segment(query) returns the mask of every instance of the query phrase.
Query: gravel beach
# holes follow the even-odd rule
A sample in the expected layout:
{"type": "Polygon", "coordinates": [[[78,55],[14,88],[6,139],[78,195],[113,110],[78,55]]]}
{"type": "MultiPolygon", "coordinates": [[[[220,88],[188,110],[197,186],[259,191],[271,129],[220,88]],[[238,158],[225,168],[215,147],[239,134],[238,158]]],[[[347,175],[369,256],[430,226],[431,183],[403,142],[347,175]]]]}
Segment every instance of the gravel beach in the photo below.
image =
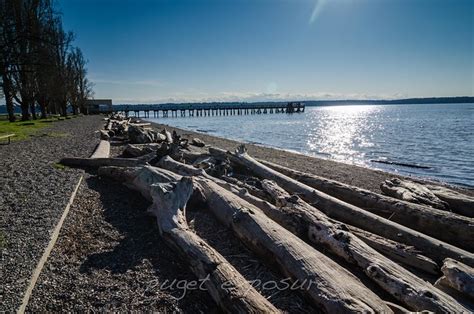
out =
{"type": "Polygon", "coordinates": [[[62,169],[56,165],[59,159],[66,156],[72,156],[86,157],[92,152],[99,140],[98,136],[94,132],[101,124],[101,117],[95,116],[88,116],[59,121],[41,130],[28,140],[0,146],[0,157],[2,168],[0,174],[0,206],[1,210],[0,231],[4,240],[4,246],[1,251],[0,268],[1,272],[0,305],[0,312],[14,312],[19,306],[33,271],[47,244],[51,234],[65,207],[82,171],[77,169],[62,169]]]}

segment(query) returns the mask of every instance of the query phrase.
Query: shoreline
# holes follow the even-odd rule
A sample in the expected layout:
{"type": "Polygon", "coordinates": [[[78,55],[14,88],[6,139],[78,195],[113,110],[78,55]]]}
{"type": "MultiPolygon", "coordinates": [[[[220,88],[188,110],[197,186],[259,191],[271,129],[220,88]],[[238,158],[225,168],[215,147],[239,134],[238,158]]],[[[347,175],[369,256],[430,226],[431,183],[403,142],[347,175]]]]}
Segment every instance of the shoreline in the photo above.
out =
{"type": "Polygon", "coordinates": [[[455,190],[470,196],[474,196],[474,187],[462,185],[457,185],[432,178],[423,177],[412,175],[405,175],[363,165],[314,156],[296,151],[259,143],[253,143],[243,140],[230,139],[216,135],[175,127],[165,124],[158,123],[152,120],[142,119],[144,121],[151,123],[152,127],[160,130],[164,128],[189,138],[198,137],[207,144],[228,150],[234,150],[238,145],[245,144],[252,156],[259,158],[300,171],[309,173],[376,192],[381,193],[379,186],[383,181],[392,178],[397,178],[430,183],[436,185],[444,186],[455,190]]]}

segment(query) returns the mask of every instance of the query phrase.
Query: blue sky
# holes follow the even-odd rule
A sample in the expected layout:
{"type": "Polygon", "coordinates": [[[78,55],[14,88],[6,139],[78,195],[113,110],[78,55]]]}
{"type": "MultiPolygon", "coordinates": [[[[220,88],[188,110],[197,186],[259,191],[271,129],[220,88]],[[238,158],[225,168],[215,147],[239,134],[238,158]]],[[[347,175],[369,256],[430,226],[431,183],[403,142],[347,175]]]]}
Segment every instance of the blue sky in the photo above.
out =
{"type": "Polygon", "coordinates": [[[62,11],[65,28],[76,32],[76,45],[80,47],[88,60],[89,78],[95,82],[95,98],[112,98],[115,103],[141,103],[199,101],[248,101],[301,99],[392,98],[473,95],[474,51],[474,1],[464,0],[197,0],[59,0],[56,5],[62,11]]]}

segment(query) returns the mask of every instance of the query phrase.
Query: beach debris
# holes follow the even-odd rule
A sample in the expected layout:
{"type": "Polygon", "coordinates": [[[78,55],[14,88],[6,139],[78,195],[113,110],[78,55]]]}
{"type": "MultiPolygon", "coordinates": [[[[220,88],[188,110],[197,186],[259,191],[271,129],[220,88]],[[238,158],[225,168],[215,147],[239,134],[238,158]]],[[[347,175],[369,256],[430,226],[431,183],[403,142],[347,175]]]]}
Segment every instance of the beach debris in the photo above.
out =
{"type": "Polygon", "coordinates": [[[396,178],[393,178],[381,183],[380,188],[383,193],[389,196],[409,202],[418,204],[422,204],[430,206],[434,208],[445,210],[450,206],[445,202],[441,200],[437,197],[426,187],[420,184],[396,178]]]}
{"type": "MultiPolygon", "coordinates": [[[[247,154],[244,147],[239,147],[235,153],[227,154],[232,162],[238,163],[254,172],[259,178],[272,180],[289,192],[297,195],[307,202],[314,205],[331,218],[347,223],[382,236],[413,246],[423,251],[425,255],[440,263],[447,257],[458,259],[470,265],[474,265],[474,254],[409,228],[405,226],[343,201],[306,185],[280,173],[262,164],[247,154]]],[[[456,241],[451,241],[461,246],[472,247],[473,230],[471,221],[440,210],[439,213],[448,214],[447,219],[452,218],[451,224],[457,222],[457,227],[456,241]]],[[[434,231],[430,229],[437,225],[430,219],[429,210],[423,220],[426,232],[442,234],[451,226],[447,226],[443,229],[434,231]]]]}
{"type": "Polygon", "coordinates": [[[101,140],[93,153],[90,157],[91,158],[108,158],[110,155],[110,142],[106,140],[101,140]]]}
{"type": "Polygon", "coordinates": [[[191,145],[193,145],[199,147],[204,147],[205,145],[205,144],[201,139],[197,138],[193,138],[192,143],[191,141],[191,145]]]}
{"type": "Polygon", "coordinates": [[[264,189],[273,199],[275,207],[266,207],[265,213],[271,218],[301,238],[312,244],[316,249],[322,245],[330,251],[350,263],[357,265],[371,279],[383,289],[404,304],[415,310],[445,311],[449,312],[462,310],[462,308],[452,306],[453,300],[450,296],[439,290],[388,258],[377,252],[356,236],[344,225],[332,220],[316,208],[303,201],[296,195],[291,195],[271,180],[263,180],[262,185],[264,189]],[[401,293],[407,290],[413,293],[401,293]]]}
{"type": "Polygon", "coordinates": [[[450,287],[470,298],[474,301],[474,269],[458,261],[449,258],[445,260],[441,269],[443,276],[435,282],[435,286],[445,286],[450,287]]]}
{"type": "MultiPolygon", "coordinates": [[[[356,187],[333,180],[298,171],[272,163],[261,160],[258,162],[276,171],[301,183],[342,201],[351,204],[380,216],[387,218],[393,221],[441,240],[464,248],[471,251],[474,249],[474,242],[470,239],[474,238],[474,228],[472,228],[474,222],[471,218],[443,210],[435,209],[422,204],[416,204],[356,187]]],[[[209,151],[214,155],[222,156],[227,153],[210,147],[209,151]]],[[[395,237],[393,240],[399,241],[395,237]]]]}
{"type": "Polygon", "coordinates": [[[446,187],[439,186],[406,180],[402,180],[397,178],[393,178],[382,183],[381,182],[380,188],[383,193],[392,197],[413,203],[427,205],[439,209],[451,211],[468,217],[474,217],[474,198],[452,190],[446,187]]]}

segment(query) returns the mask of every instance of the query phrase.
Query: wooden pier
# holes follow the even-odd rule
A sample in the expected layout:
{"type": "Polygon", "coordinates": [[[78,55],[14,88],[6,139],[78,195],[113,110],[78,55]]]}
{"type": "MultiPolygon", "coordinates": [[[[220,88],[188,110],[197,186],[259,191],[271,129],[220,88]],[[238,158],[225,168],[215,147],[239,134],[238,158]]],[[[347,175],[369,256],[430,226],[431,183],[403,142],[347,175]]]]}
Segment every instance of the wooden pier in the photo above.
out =
{"type": "Polygon", "coordinates": [[[304,103],[298,102],[291,102],[287,103],[255,104],[250,103],[212,104],[128,104],[114,105],[111,112],[121,112],[128,116],[132,115],[136,117],[150,118],[150,113],[153,118],[182,117],[187,117],[225,116],[238,115],[285,113],[289,114],[296,113],[302,113],[306,110],[304,103]]]}

